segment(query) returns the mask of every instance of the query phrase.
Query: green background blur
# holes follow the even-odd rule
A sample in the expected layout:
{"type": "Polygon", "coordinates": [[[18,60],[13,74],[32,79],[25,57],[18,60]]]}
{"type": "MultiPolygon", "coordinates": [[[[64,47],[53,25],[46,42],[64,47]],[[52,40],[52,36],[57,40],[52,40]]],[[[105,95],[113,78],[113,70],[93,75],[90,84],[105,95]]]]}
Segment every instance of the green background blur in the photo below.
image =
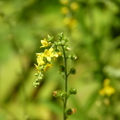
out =
{"type": "MultiPolygon", "coordinates": [[[[77,89],[77,95],[70,97],[68,101],[68,107],[71,107],[77,109],[76,113],[70,116],[68,120],[120,120],[120,19],[120,0],[71,0],[71,2],[77,2],[78,9],[72,13],[72,17],[77,21],[76,25],[71,28],[63,22],[66,16],[62,13],[61,14],[61,9],[66,6],[58,0],[0,0],[0,120],[62,120],[62,105],[61,101],[52,97],[52,91],[59,89],[63,89],[63,80],[57,71],[58,71],[59,62],[54,63],[54,67],[52,67],[49,71],[45,73],[45,77],[41,84],[38,88],[34,88],[32,84],[35,78],[34,73],[35,75],[36,70],[34,64],[36,61],[36,57],[35,53],[41,52],[40,47],[40,40],[47,37],[48,34],[52,36],[56,39],[58,38],[57,33],[63,32],[69,39],[69,43],[71,47],[73,52],[77,55],[78,59],[74,62],[69,63],[70,67],[75,67],[77,71],[76,75],[71,75],[69,78],[69,88],[73,87],[77,89]],[[101,96],[98,91],[103,88],[103,82],[106,78],[110,80],[110,85],[115,89],[115,93],[109,96],[101,96]]],[[[72,25],[75,23],[71,23],[72,25]]]]}

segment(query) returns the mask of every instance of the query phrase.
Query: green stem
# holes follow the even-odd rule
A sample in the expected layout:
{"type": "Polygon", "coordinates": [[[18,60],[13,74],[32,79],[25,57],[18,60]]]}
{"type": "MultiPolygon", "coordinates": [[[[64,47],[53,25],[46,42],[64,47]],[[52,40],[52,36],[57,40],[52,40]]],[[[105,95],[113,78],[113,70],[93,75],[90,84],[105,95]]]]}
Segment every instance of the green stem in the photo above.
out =
{"type": "MultiPolygon", "coordinates": [[[[65,51],[63,45],[62,47],[63,53],[64,65],[65,67],[64,76],[65,74],[64,79],[64,88],[66,94],[67,92],[67,76],[68,78],[67,71],[67,59],[65,51]]],[[[63,111],[63,120],[66,120],[67,118],[65,111],[66,110],[67,102],[67,95],[66,95],[63,102],[63,108],[64,106],[63,111]]]]}

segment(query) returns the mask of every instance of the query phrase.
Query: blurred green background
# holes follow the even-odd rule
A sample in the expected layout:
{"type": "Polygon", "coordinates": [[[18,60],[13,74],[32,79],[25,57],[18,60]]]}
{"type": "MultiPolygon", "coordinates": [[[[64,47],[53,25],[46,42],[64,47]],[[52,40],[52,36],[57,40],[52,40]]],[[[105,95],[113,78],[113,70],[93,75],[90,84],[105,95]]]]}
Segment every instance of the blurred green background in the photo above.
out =
{"type": "Polygon", "coordinates": [[[54,65],[45,75],[44,79],[38,88],[34,88],[32,84],[35,78],[34,74],[36,71],[34,64],[36,61],[36,57],[35,53],[41,52],[40,45],[40,40],[47,37],[48,34],[57,39],[57,33],[63,32],[69,39],[69,43],[73,51],[79,58],[73,63],[69,63],[70,67],[75,67],[77,71],[76,75],[69,77],[69,88],[73,87],[77,89],[77,95],[71,96],[68,102],[68,107],[76,108],[77,109],[76,113],[70,116],[68,120],[120,120],[120,19],[120,0],[50,0],[0,0],[0,120],[62,120],[62,104],[60,100],[53,98],[52,93],[54,90],[63,89],[63,82],[62,77],[57,73],[59,62],[54,63],[54,65]],[[100,94],[100,92],[104,87],[109,94],[100,94]],[[103,85],[106,79],[109,80],[109,88],[103,85]],[[114,92],[110,92],[112,88],[114,92]]]}

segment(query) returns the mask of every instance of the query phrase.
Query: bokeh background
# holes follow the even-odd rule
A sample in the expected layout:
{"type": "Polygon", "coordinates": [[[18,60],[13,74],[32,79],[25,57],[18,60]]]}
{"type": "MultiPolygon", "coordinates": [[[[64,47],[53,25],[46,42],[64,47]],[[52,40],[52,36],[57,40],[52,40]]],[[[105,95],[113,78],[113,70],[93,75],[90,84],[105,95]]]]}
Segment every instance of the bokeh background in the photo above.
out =
{"type": "Polygon", "coordinates": [[[62,104],[60,100],[53,98],[52,93],[54,90],[63,89],[63,80],[57,71],[58,71],[59,62],[54,63],[54,66],[49,71],[45,73],[45,77],[39,87],[35,88],[33,87],[34,75],[36,71],[34,63],[36,63],[36,57],[35,53],[41,52],[40,45],[40,41],[49,35],[54,36],[54,39],[58,39],[57,34],[63,32],[68,37],[70,47],[71,45],[72,50],[78,57],[76,61],[69,63],[70,67],[75,67],[77,71],[76,75],[71,75],[69,78],[69,88],[73,87],[77,89],[77,95],[69,97],[68,106],[77,109],[76,113],[70,116],[68,120],[120,120],[120,19],[120,0],[48,0],[0,0],[0,120],[62,120],[62,104]]]}

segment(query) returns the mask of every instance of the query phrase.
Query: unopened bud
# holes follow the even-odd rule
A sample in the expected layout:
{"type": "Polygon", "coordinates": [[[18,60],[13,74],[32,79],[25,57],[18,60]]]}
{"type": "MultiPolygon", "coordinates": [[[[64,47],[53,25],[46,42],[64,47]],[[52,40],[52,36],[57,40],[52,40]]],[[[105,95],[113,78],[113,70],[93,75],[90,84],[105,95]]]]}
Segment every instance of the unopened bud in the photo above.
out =
{"type": "Polygon", "coordinates": [[[37,81],[35,81],[34,83],[33,81],[33,86],[36,87],[40,85],[41,84],[37,81]]]}
{"type": "Polygon", "coordinates": [[[64,36],[63,32],[61,33],[60,33],[57,35],[61,38],[65,37],[64,36]]]}
{"type": "Polygon", "coordinates": [[[77,58],[78,57],[74,54],[67,56],[72,60],[76,60],[77,58]]]}
{"type": "Polygon", "coordinates": [[[65,70],[65,67],[62,65],[59,66],[59,71],[62,72],[66,71],[65,70]]]}
{"type": "Polygon", "coordinates": [[[66,110],[66,114],[69,115],[70,115],[76,112],[76,109],[72,109],[70,108],[66,110]]]}
{"type": "Polygon", "coordinates": [[[72,87],[69,91],[70,94],[76,94],[77,92],[77,90],[73,88],[72,87]]]}
{"type": "Polygon", "coordinates": [[[71,74],[75,74],[76,73],[76,69],[75,68],[71,68],[69,72],[71,74]]]}
{"type": "Polygon", "coordinates": [[[40,73],[35,73],[35,76],[38,76],[39,74],[40,73]]]}
{"type": "Polygon", "coordinates": [[[48,36],[48,40],[49,42],[53,40],[53,37],[49,35],[48,36]]]}

